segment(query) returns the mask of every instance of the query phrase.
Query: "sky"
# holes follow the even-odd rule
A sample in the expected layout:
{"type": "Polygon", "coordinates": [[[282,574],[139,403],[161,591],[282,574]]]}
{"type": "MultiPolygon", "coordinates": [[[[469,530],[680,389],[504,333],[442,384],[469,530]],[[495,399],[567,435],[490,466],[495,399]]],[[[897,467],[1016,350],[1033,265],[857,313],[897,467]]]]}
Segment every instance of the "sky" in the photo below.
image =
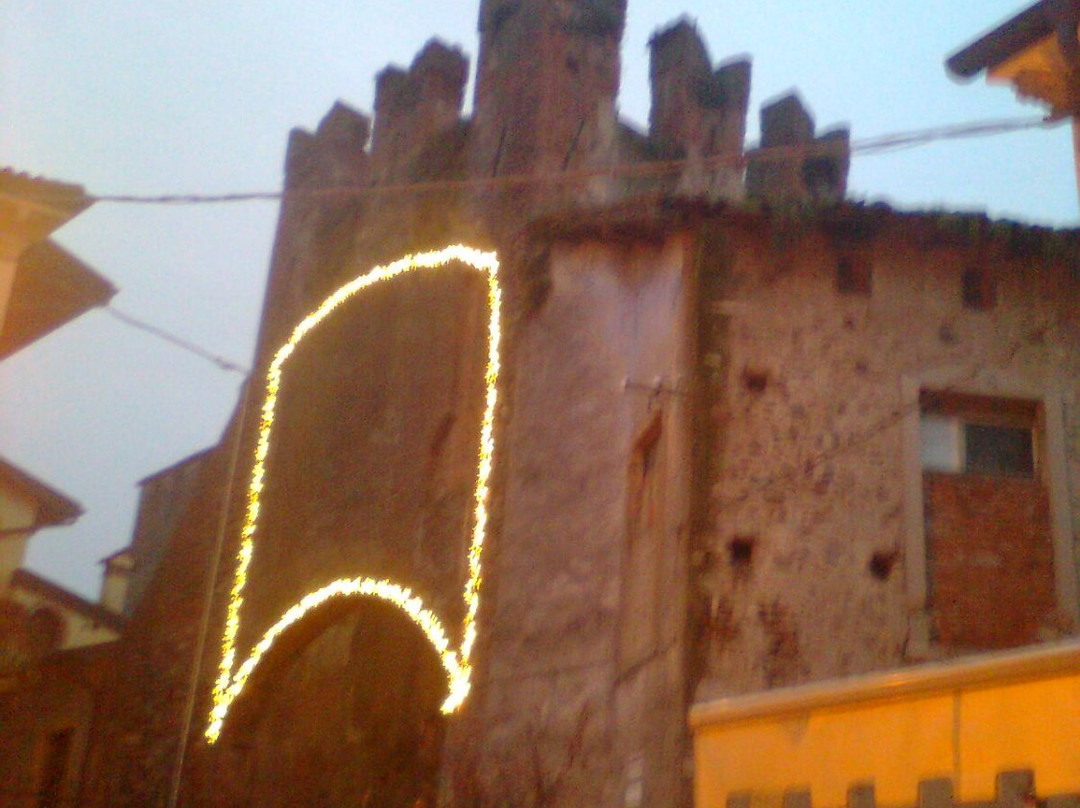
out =
{"type": "MultiPolygon", "coordinates": [[[[372,110],[375,74],[389,63],[406,66],[427,40],[436,36],[475,57],[478,0],[155,0],[149,4],[127,0],[6,0],[0,6],[0,165],[83,186],[89,194],[222,193],[279,189],[287,134],[294,126],[312,130],[338,98],[361,112],[372,110]]],[[[0,455],[83,504],[85,513],[75,525],[37,533],[26,566],[93,600],[99,593],[102,558],[130,543],[140,479],[216,442],[237,399],[240,377],[94,310],[0,364],[0,455]]],[[[1009,88],[956,83],[944,73],[944,58],[1023,6],[1018,0],[911,0],[903,4],[877,0],[629,0],[619,107],[622,118],[643,128],[649,113],[647,39],[682,14],[697,22],[715,63],[746,53],[754,60],[748,141],[757,139],[757,110],[762,103],[796,87],[821,127],[848,124],[855,139],[967,122],[1038,116],[1039,108],[1017,102],[1009,88]]],[[[242,365],[251,361],[277,215],[274,202],[182,207],[101,203],[58,232],[55,238],[119,287],[114,306],[242,365]]],[[[940,143],[883,155],[855,156],[848,196],[914,209],[980,210],[1025,222],[1074,227],[1078,216],[1070,130],[1060,127],[940,143]]]]}

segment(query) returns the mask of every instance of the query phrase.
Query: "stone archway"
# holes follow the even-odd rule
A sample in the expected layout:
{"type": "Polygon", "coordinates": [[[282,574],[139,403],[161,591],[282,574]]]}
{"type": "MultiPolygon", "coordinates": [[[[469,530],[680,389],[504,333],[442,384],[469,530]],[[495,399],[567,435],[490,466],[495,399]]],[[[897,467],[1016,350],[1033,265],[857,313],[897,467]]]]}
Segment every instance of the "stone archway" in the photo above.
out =
{"type": "Polygon", "coordinates": [[[220,740],[239,764],[231,780],[237,791],[232,804],[265,808],[306,805],[315,808],[409,808],[434,805],[445,722],[439,708],[447,693],[446,677],[436,653],[421,631],[393,605],[367,598],[329,607],[307,618],[250,684],[220,740]]]}

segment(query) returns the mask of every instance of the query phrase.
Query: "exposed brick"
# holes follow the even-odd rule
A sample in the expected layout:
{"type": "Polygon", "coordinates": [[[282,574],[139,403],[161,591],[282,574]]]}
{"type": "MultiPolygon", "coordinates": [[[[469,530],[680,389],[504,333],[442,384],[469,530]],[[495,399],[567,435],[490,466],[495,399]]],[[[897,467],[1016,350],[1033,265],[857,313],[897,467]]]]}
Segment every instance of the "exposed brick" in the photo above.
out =
{"type": "Polygon", "coordinates": [[[931,609],[940,643],[947,647],[978,649],[1013,647],[1037,641],[1040,626],[1052,619],[1055,607],[1053,552],[1050,531],[1048,495],[1041,481],[1004,477],[938,474],[924,474],[931,609]]]}

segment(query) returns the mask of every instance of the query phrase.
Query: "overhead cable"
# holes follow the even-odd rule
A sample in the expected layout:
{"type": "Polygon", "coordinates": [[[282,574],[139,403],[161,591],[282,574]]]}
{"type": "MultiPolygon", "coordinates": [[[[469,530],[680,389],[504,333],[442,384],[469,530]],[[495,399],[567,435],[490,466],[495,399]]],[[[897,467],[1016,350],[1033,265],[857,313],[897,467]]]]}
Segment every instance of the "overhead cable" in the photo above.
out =
{"type": "Polygon", "coordinates": [[[214,364],[222,370],[236,373],[246,378],[250,374],[248,369],[232,361],[215,354],[204,348],[188,340],[118,309],[111,304],[103,307],[107,313],[120,322],[154,336],[214,364]]]}
{"type": "MultiPolygon", "coordinates": [[[[372,197],[460,190],[478,190],[527,185],[566,184],[598,177],[639,177],[674,174],[691,166],[702,169],[736,166],[743,167],[751,162],[788,160],[817,155],[832,154],[843,147],[837,140],[789,146],[759,147],[740,153],[719,154],[691,161],[685,159],[622,164],[546,174],[525,173],[500,175],[493,177],[396,183],[384,185],[350,185],[318,188],[302,187],[271,191],[236,192],[217,194],[163,194],[159,195],[115,194],[89,195],[97,203],[177,205],[215,204],[327,197],[372,197]]],[[[938,141],[990,136],[1058,125],[1060,119],[1032,118],[986,120],[889,134],[853,141],[847,149],[851,155],[871,155],[926,145],[938,141]]]]}

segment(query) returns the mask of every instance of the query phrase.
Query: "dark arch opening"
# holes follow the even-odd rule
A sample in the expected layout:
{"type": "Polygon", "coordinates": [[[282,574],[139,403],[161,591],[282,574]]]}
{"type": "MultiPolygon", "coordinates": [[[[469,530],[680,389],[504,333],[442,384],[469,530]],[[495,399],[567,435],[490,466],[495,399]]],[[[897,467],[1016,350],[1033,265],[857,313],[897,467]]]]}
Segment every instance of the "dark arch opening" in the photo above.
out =
{"type": "Polygon", "coordinates": [[[410,808],[434,805],[445,724],[439,708],[447,694],[446,675],[435,652],[422,632],[395,606],[371,597],[330,601],[282,634],[255,671],[226,721],[219,745],[230,770],[226,778],[235,793],[226,803],[267,807],[306,805],[317,807],[410,808]]]}

